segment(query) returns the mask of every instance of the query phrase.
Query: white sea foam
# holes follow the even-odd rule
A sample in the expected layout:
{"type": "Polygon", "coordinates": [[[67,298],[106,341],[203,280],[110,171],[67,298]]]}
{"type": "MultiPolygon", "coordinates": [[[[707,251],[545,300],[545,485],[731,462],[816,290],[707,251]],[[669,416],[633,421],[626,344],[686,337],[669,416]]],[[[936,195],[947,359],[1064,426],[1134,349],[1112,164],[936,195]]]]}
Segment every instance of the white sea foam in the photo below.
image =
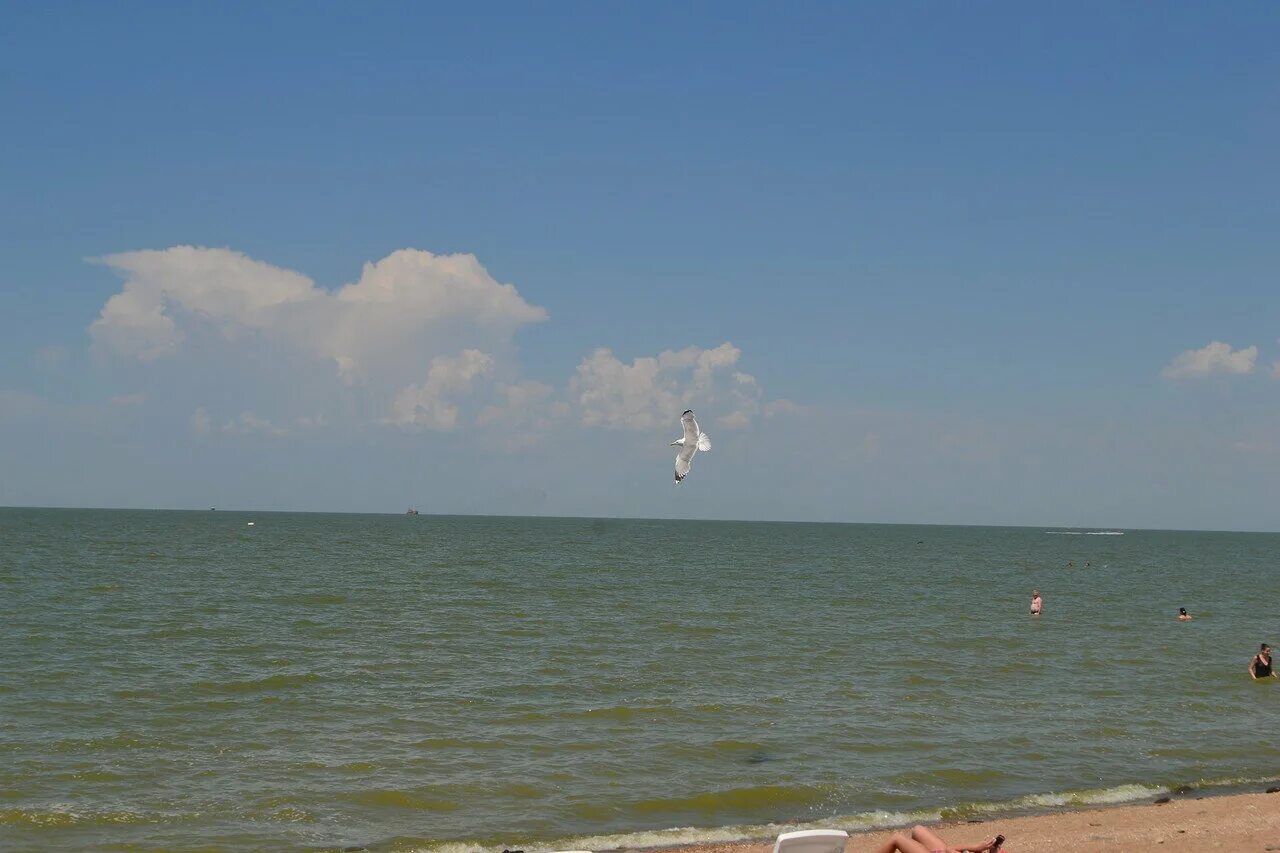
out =
{"type": "Polygon", "coordinates": [[[1134,784],[1130,784],[1101,789],[1096,789],[1057,794],[1034,795],[1024,799],[1027,805],[1037,807],[1080,806],[1115,804],[1156,797],[1169,793],[1169,789],[1165,787],[1134,784]]]}
{"type": "Polygon", "coordinates": [[[1115,804],[1153,798],[1170,792],[1169,787],[1134,784],[1127,784],[1108,788],[1061,792],[1051,792],[1026,795],[1010,801],[969,803],[942,810],[943,817],[956,817],[971,814],[994,814],[1069,807],[1082,807],[1115,804]]]}
{"type": "MultiPolygon", "coordinates": [[[[939,810],[923,810],[904,812],[882,810],[835,816],[807,822],[749,824],[718,827],[681,827],[625,833],[567,837],[550,842],[522,845],[523,849],[537,851],[580,849],[600,851],[720,843],[772,838],[781,833],[807,829],[838,827],[851,831],[886,829],[972,814],[990,814],[1112,805],[1151,799],[1171,793],[1171,786],[1125,784],[1106,788],[1032,794],[1009,801],[972,803],[939,810]]],[[[492,853],[496,850],[464,842],[443,842],[419,848],[420,853],[492,853]]],[[[1193,785],[1196,789],[1268,783],[1280,777],[1205,779],[1193,785]]]]}
{"type": "Polygon", "coordinates": [[[1044,534],[1055,535],[1124,535],[1124,531],[1116,531],[1112,530],[1106,531],[1086,531],[1064,530],[1045,530],[1044,534]]]}
{"type": "MultiPolygon", "coordinates": [[[[814,821],[733,825],[720,827],[680,827],[624,833],[566,837],[551,842],[523,844],[522,848],[532,852],[577,849],[600,851],[670,847],[698,844],[726,843],[756,839],[770,839],[783,832],[821,828],[842,828],[853,832],[893,828],[976,814],[989,815],[1005,813],[1112,805],[1151,799],[1170,794],[1176,785],[1125,784],[1106,788],[1032,794],[1008,801],[969,803],[939,810],[922,810],[903,812],[881,810],[834,816],[814,821]]],[[[1197,790],[1261,785],[1280,781],[1280,776],[1202,779],[1190,784],[1197,790]]],[[[454,841],[419,847],[416,853],[495,853],[499,849],[468,842],[454,841]]]]}
{"type": "Polygon", "coordinates": [[[463,842],[443,842],[437,845],[416,848],[417,853],[462,853],[485,853],[485,851],[491,849],[478,844],[463,842]]]}

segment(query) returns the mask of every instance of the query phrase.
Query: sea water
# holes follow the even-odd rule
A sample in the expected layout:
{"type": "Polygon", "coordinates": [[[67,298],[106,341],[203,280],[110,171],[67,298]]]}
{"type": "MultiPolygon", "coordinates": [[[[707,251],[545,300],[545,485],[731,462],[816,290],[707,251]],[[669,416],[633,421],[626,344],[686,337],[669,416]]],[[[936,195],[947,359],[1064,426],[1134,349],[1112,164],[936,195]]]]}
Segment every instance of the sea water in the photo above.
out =
{"type": "Polygon", "coordinates": [[[1260,641],[1280,640],[1280,534],[566,519],[2,509],[0,521],[0,850],[437,850],[609,848],[767,835],[782,825],[878,826],[925,818],[1148,798],[1177,785],[1213,786],[1280,775],[1280,680],[1253,684],[1245,670],[1260,641]],[[1033,588],[1044,594],[1044,616],[1027,615],[1033,588]],[[1180,605],[1197,618],[1177,622],[1180,605]]]}

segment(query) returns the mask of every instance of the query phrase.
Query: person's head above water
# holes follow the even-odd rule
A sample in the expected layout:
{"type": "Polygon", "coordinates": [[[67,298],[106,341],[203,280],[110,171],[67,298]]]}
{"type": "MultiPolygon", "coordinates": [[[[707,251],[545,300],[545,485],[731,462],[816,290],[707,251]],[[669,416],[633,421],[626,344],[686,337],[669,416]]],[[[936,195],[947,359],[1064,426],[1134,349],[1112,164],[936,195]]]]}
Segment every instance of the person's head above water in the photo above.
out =
{"type": "Polygon", "coordinates": [[[1187,612],[1185,607],[1181,607],[1180,609],[1179,607],[1179,615],[1187,615],[1187,612]]]}

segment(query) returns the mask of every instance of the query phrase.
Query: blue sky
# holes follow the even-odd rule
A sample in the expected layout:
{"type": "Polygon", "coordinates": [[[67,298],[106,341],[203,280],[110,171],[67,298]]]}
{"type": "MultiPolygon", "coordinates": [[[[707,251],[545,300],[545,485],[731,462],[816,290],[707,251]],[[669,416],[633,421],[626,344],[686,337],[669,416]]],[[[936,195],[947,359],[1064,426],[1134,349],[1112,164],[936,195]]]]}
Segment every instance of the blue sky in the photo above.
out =
{"type": "Polygon", "coordinates": [[[0,332],[0,504],[434,511],[1280,529],[1273,493],[1280,466],[1280,263],[1280,84],[1276,5],[928,4],[477,5],[472,6],[277,4],[8,5],[0,47],[0,332]],[[694,406],[717,445],[673,493],[668,447],[682,407],[694,406]]]}

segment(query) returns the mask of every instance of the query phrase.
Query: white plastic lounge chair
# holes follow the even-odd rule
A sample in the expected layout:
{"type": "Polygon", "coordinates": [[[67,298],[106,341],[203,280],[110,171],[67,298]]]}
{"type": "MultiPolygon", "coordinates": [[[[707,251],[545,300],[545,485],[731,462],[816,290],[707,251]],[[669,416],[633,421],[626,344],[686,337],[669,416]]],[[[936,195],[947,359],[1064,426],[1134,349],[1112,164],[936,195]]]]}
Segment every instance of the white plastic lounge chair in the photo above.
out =
{"type": "Polygon", "coordinates": [[[842,830],[832,830],[820,829],[783,833],[778,836],[774,848],[774,853],[842,853],[848,838],[848,833],[842,830]]]}

